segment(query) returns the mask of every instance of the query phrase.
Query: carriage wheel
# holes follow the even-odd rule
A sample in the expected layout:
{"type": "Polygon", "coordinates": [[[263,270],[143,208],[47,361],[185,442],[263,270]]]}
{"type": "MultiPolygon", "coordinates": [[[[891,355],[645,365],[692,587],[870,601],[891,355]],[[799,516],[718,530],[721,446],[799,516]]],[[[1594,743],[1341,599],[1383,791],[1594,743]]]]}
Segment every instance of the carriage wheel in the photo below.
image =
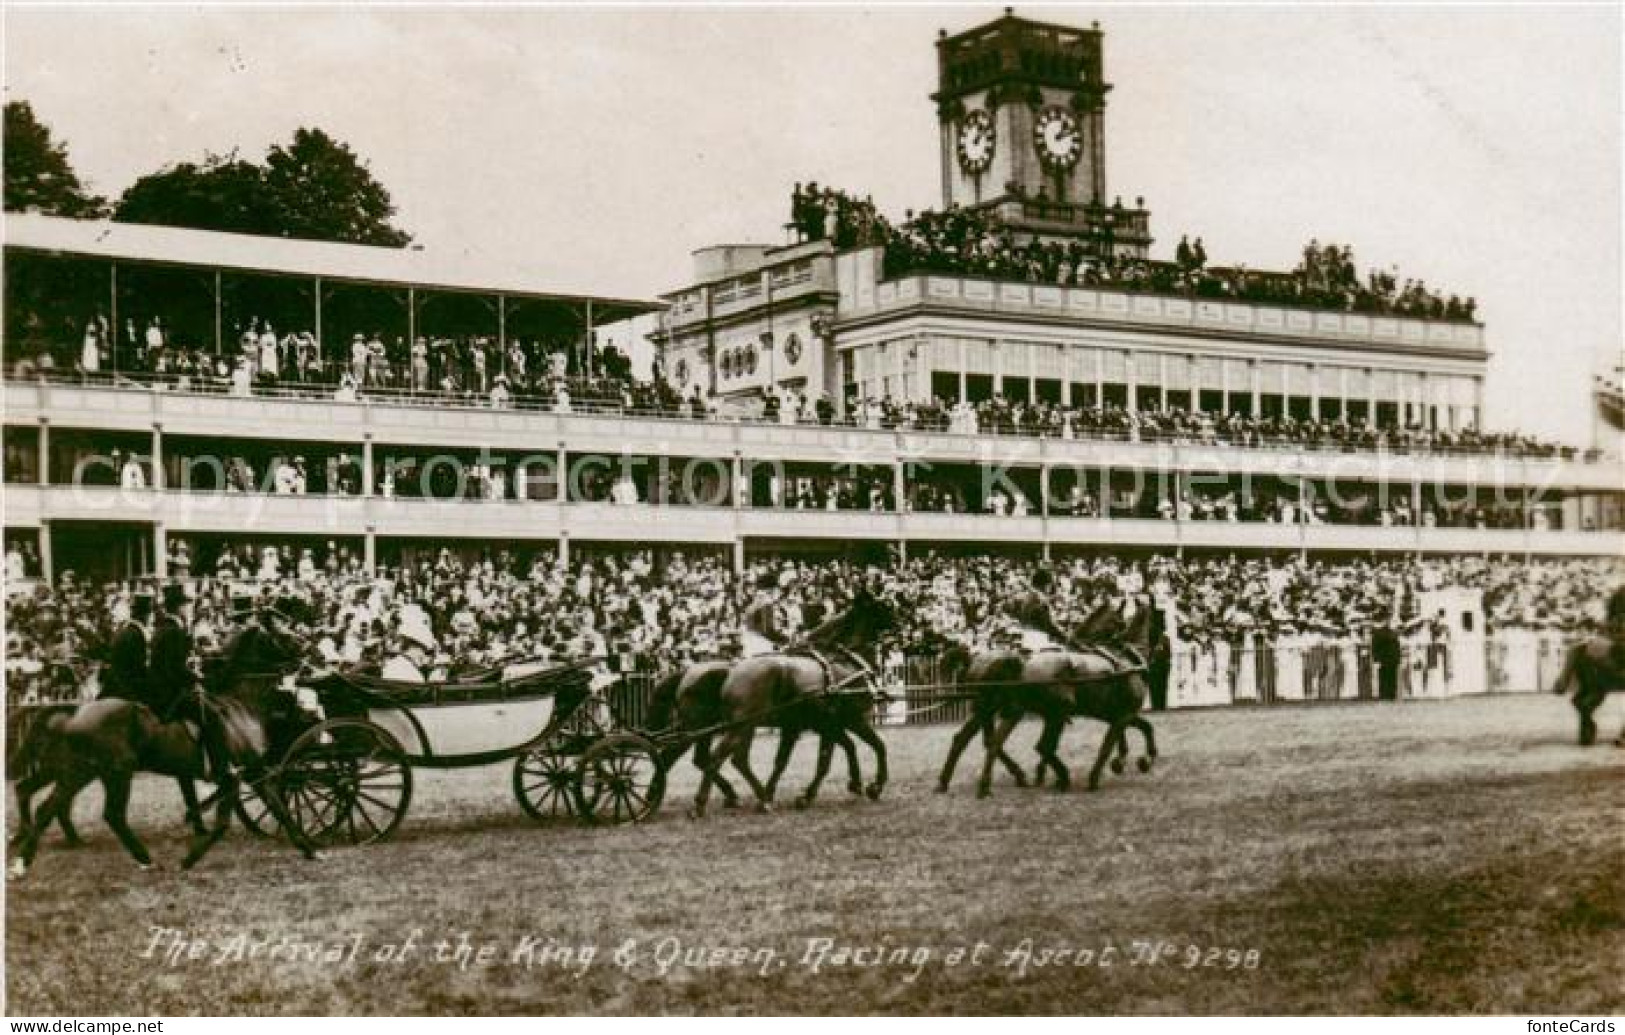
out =
{"type": "Polygon", "coordinates": [[[584,816],[586,812],[582,798],[576,757],[567,752],[558,738],[551,738],[540,746],[522,754],[516,759],[513,772],[513,786],[516,797],[527,814],[539,821],[545,821],[584,816]]]}
{"type": "Polygon", "coordinates": [[[383,840],[391,836],[404,817],[411,799],[412,773],[399,744],[387,731],[363,719],[337,719],[323,722],[302,734],[290,748],[278,775],[278,784],[286,801],[291,818],[307,839],[317,846],[360,845],[383,840]]]}
{"type": "Polygon", "coordinates": [[[237,800],[234,805],[234,812],[247,830],[256,838],[273,839],[281,836],[280,825],[256,790],[245,783],[239,788],[237,800]]]}
{"type": "Polygon", "coordinates": [[[620,824],[640,822],[652,816],[659,808],[665,790],[666,774],[654,745],[645,738],[632,734],[617,734],[596,742],[586,752],[580,761],[580,791],[586,815],[593,822],[620,824]]]}

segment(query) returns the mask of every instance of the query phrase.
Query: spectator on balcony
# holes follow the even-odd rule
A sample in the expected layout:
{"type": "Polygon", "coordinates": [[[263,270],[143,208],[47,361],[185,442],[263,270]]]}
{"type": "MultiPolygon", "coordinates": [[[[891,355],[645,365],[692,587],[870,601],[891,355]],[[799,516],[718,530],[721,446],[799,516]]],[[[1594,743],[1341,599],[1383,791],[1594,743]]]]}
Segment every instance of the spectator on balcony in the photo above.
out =
{"type": "Polygon", "coordinates": [[[278,495],[291,495],[295,493],[295,487],[297,479],[297,473],[292,462],[285,458],[279,458],[273,474],[273,492],[278,495]]]}
{"type": "MultiPolygon", "coordinates": [[[[131,452],[125,456],[120,469],[120,485],[126,489],[143,489],[148,485],[145,470],[135,454],[131,452]]],[[[119,455],[119,451],[114,450],[115,458],[119,455]]]]}
{"type": "Polygon", "coordinates": [[[364,335],[358,332],[353,335],[350,347],[350,374],[357,385],[366,381],[368,367],[370,360],[370,351],[364,335]]]}
{"type": "Polygon", "coordinates": [[[281,365],[278,347],[279,343],[272,323],[268,320],[264,323],[258,338],[258,362],[259,376],[274,381],[280,377],[281,365]]]}
{"type": "Polygon", "coordinates": [[[428,391],[430,374],[429,355],[429,348],[426,338],[419,336],[415,341],[411,349],[411,388],[414,393],[421,393],[428,391]]]}
{"type": "Polygon", "coordinates": [[[494,380],[489,396],[490,405],[494,409],[508,409],[511,405],[511,397],[507,375],[498,374],[494,380]]]}
{"type": "Polygon", "coordinates": [[[100,372],[103,330],[96,320],[86,323],[80,358],[79,367],[82,372],[88,374],[95,374],[100,372]]]}
{"type": "Polygon", "coordinates": [[[366,374],[362,382],[373,387],[386,387],[390,384],[387,350],[380,331],[375,331],[367,343],[366,374]]]}

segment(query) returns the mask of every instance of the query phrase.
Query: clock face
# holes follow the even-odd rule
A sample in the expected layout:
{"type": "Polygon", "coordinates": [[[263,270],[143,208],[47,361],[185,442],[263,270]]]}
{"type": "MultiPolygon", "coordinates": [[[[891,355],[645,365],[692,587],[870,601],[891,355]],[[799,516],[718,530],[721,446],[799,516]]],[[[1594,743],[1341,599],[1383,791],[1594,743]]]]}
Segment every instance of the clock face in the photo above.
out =
{"type": "Polygon", "coordinates": [[[1071,113],[1062,108],[1052,106],[1041,110],[1034,126],[1035,145],[1042,161],[1053,168],[1066,169],[1075,165],[1081,154],[1082,143],[1080,130],[1077,121],[1071,113]]]}
{"type": "Polygon", "coordinates": [[[991,118],[986,111],[978,110],[969,113],[961,124],[958,137],[958,155],[961,166],[969,174],[976,175],[986,170],[991,163],[996,148],[996,132],[991,118]]]}

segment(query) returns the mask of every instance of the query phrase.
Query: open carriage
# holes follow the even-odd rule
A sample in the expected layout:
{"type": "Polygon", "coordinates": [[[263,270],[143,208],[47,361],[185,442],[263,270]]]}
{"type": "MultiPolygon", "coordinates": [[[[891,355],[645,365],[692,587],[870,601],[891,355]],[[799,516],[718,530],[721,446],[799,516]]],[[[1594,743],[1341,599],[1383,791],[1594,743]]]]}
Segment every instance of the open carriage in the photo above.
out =
{"type": "MultiPolygon", "coordinates": [[[[450,682],[414,684],[352,674],[328,676],[312,685],[326,715],[291,744],[270,774],[288,805],[290,819],[314,846],[367,844],[390,837],[404,818],[412,797],[415,768],[466,768],[512,761],[512,787],[523,809],[536,820],[575,819],[587,822],[622,823],[644,821],[660,807],[666,774],[654,742],[623,727],[606,701],[592,690],[593,660],[546,667],[533,664],[491,671],[450,682]]],[[[278,828],[263,801],[246,790],[238,804],[239,817],[253,830],[271,836],[278,828]]]]}

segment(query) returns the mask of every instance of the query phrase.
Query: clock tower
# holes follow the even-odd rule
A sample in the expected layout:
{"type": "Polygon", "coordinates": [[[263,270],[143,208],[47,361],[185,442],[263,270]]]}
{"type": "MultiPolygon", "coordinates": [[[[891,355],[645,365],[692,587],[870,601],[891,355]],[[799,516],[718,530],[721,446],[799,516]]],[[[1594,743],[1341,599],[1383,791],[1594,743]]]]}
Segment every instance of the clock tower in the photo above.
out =
{"type": "Polygon", "coordinates": [[[1005,226],[1041,237],[1084,239],[1116,254],[1144,256],[1149,244],[1149,216],[1138,202],[1130,209],[1106,194],[1104,116],[1109,85],[1103,77],[1103,34],[1096,24],[1084,29],[1020,19],[1007,7],[1004,16],[986,25],[938,40],[939,85],[935,94],[940,130],[944,204],[993,209],[1005,226]]]}

